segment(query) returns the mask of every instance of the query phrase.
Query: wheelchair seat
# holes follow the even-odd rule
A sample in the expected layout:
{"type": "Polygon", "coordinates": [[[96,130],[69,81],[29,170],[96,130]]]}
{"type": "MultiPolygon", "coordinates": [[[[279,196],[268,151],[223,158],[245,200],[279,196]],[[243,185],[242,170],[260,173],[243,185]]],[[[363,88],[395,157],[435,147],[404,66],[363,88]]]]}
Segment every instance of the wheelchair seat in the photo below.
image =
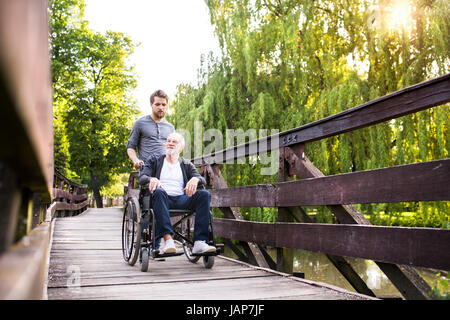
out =
{"type": "Polygon", "coordinates": [[[169,209],[169,213],[171,217],[174,217],[186,214],[191,214],[195,213],[191,210],[187,209],[169,209]]]}
{"type": "MultiPolygon", "coordinates": [[[[144,210],[149,210],[150,207],[151,209],[151,199],[150,192],[148,188],[148,184],[141,186],[139,194],[139,202],[140,202],[143,209],[144,210]]],[[[186,214],[192,214],[195,212],[189,209],[169,209],[169,213],[171,217],[173,217],[186,214]]]]}

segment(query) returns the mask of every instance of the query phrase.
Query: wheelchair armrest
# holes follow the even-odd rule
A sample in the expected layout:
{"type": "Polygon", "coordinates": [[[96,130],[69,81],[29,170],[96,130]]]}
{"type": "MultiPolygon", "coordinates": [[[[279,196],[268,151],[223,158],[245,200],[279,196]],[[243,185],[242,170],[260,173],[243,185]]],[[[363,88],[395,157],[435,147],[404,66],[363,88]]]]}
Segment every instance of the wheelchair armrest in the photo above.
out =
{"type": "Polygon", "coordinates": [[[140,190],[148,190],[149,186],[149,183],[145,183],[147,184],[140,185],[140,190]]]}

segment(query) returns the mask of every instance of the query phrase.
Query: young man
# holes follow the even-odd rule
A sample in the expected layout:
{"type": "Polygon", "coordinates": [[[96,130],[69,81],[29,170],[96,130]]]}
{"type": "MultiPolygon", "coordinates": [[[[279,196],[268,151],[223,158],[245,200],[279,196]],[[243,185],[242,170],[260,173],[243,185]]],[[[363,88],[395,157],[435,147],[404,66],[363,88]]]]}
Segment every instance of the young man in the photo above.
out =
{"type": "Polygon", "coordinates": [[[175,131],[174,126],[165,120],[165,116],[168,108],[168,96],[163,90],[156,90],[150,97],[150,105],[152,110],[151,114],[140,118],[135,122],[132,128],[127,145],[127,154],[132,161],[136,169],[139,169],[143,163],[143,160],[148,158],[152,155],[157,155],[157,156],[165,154],[165,142],[169,134],[175,131]],[[136,147],[138,150],[139,158],[136,154],[136,147]]]}
{"type": "Polygon", "coordinates": [[[199,253],[216,252],[216,248],[207,244],[208,236],[208,230],[210,219],[210,193],[206,190],[197,188],[206,185],[206,181],[197,171],[192,163],[184,159],[179,157],[184,147],[184,137],[175,132],[168,136],[166,143],[166,154],[161,156],[152,156],[147,159],[143,170],[140,175],[139,180],[140,185],[144,185],[148,183],[152,199],[152,205],[155,216],[156,228],[155,235],[156,239],[164,238],[165,242],[164,248],[160,249],[160,253],[176,253],[176,248],[172,238],[173,232],[169,214],[169,209],[190,209],[196,212],[194,228],[194,245],[192,252],[196,254],[199,253]]]}

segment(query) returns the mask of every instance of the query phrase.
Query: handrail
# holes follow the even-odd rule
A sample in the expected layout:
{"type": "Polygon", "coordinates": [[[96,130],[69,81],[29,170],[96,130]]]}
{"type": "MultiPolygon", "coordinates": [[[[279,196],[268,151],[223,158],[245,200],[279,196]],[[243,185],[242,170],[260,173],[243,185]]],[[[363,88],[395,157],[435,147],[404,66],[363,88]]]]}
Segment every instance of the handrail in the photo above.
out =
{"type": "MultiPolygon", "coordinates": [[[[80,184],[71,180],[66,177],[56,168],[54,170],[54,177],[55,177],[59,180],[62,180],[68,183],[72,186],[78,187],[81,188],[87,188],[87,185],[85,184],[80,184]]],[[[55,178],[54,178],[53,183],[53,188],[55,188],[56,180],[55,178]]]]}
{"type": "Polygon", "coordinates": [[[71,216],[76,215],[86,210],[88,205],[88,186],[70,180],[57,170],[55,169],[53,195],[53,201],[48,214],[46,221],[51,221],[56,216],[71,216]]]}
{"type": "Polygon", "coordinates": [[[450,159],[444,159],[419,163],[341,174],[292,181],[275,184],[263,184],[222,189],[218,192],[212,190],[211,203],[214,207],[283,207],[327,205],[375,203],[422,201],[444,201],[450,199],[450,188],[446,187],[450,185],[450,159]],[[330,188],[330,186],[339,186],[339,188],[330,188]]]}
{"type": "Polygon", "coordinates": [[[51,230],[51,224],[42,220],[43,213],[52,199],[53,162],[53,152],[52,97],[48,37],[48,9],[46,0],[20,1],[0,0],[0,131],[0,218],[0,299],[42,299],[44,292],[46,267],[51,230]]]}
{"type": "Polygon", "coordinates": [[[195,165],[215,164],[217,159],[222,160],[216,163],[223,163],[263,152],[269,151],[283,147],[314,141],[370,126],[439,105],[450,101],[450,73],[445,75],[402,89],[382,97],[377,98],[365,103],[319,120],[269,136],[265,137],[198,157],[191,160],[195,165]]]}

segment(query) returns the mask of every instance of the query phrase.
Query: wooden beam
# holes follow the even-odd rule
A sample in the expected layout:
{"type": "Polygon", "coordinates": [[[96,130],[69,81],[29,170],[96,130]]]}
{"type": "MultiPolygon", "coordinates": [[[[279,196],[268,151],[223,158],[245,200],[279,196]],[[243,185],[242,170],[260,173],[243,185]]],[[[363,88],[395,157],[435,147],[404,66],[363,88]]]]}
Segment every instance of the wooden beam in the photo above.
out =
{"type": "Polygon", "coordinates": [[[326,205],[368,203],[402,202],[413,201],[429,201],[450,200],[450,159],[439,160],[391,167],[343,174],[303,180],[278,185],[278,204],[289,206],[300,204],[305,205],[326,205]]]}
{"type": "Polygon", "coordinates": [[[300,143],[315,141],[328,137],[369,126],[393,119],[446,103],[450,101],[450,73],[440,77],[420,83],[397,91],[382,97],[377,98],[361,105],[357,106],[320,120],[280,133],[280,147],[294,145],[300,143]]]}
{"type": "Polygon", "coordinates": [[[336,175],[281,183],[274,185],[267,184],[223,189],[219,191],[211,190],[211,203],[213,207],[240,206],[283,207],[306,205],[310,206],[319,205],[337,205],[361,203],[380,203],[393,202],[450,200],[450,159],[432,161],[405,165],[336,175]]]}
{"type": "Polygon", "coordinates": [[[85,200],[85,201],[81,203],[73,204],[62,202],[56,202],[55,206],[55,210],[60,210],[73,211],[80,210],[88,206],[88,200],[85,200]]]}
{"type": "Polygon", "coordinates": [[[278,134],[266,137],[196,158],[191,160],[196,165],[223,163],[251,155],[301,143],[314,141],[372,125],[446,103],[450,101],[450,73],[439,77],[411,86],[346,110],[339,113],[302,126],[285,131],[278,134]]]}
{"type": "Polygon", "coordinates": [[[447,247],[450,242],[450,230],[446,229],[395,227],[364,225],[347,225],[296,223],[268,223],[232,220],[215,218],[213,222],[214,229],[217,236],[253,242],[276,247],[291,248],[316,252],[321,252],[341,256],[347,256],[373,260],[381,262],[440,269],[445,270],[450,270],[450,252],[447,247]]]}
{"type": "Polygon", "coordinates": [[[238,187],[216,190],[210,190],[211,196],[211,206],[216,207],[277,207],[278,203],[276,198],[278,189],[277,189],[276,185],[265,184],[267,185],[258,185],[238,187]]]}
{"type": "Polygon", "coordinates": [[[6,252],[0,256],[0,300],[18,300],[31,299],[35,300],[44,298],[44,289],[46,277],[48,272],[47,263],[49,252],[50,236],[52,227],[51,223],[44,223],[34,229],[18,243],[14,245],[6,252]]]}
{"type": "Polygon", "coordinates": [[[71,193],[68,191],[66,191],[59,189],[54,188],[53,191],[53,197],[56,198],[64,198],[71,201],[76,201],[78,202],[86,200],[88,198],[88,194],[86,189],[86,193],[76,194],[71,193]]]}
{"type": "Polygon", "coordinates": [[[0,0],[0,126],[2,130],[0,137],[0,159],[14,169],[23,185],[30,189],[32,193],[39,193],[46,203],[51,203],[51,192],[53,177],[53,116],[48,35],[48,4],[46,0],[22,0],[18,1],[0,0]]]}

